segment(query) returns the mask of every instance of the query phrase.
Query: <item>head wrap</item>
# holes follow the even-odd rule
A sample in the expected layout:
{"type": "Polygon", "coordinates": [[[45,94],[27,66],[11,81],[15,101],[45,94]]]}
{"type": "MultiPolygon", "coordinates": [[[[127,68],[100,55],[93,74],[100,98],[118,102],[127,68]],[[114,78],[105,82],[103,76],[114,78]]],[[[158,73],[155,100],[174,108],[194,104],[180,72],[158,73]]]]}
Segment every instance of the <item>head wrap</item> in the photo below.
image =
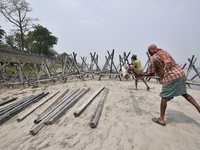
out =
{"type": "Polygon", "coordinates": [[[159,50],[155,44],[151,44],[150,46],[149,44],[148,51],[149,51],[153,54],[157,53],[159,50]]]}
{"type": "Polygon", "coordinates": [[[155,53],[159,55],[163,61],[166,67],[169,68],[169,66],[170,68],[169,63],[171,60],[169,56],[168,52],[162,49],[156,48],[158,47],[154,44],[151,44],[148,48],[148,52],[149,50],[152,54],[156,54],[155,53]]]}
{"type": "Polygon", "coordinates": [[[137,56],[136,54],[135,54],[133,54],[131,58],[133,59],[138,57],[137,56]]]}

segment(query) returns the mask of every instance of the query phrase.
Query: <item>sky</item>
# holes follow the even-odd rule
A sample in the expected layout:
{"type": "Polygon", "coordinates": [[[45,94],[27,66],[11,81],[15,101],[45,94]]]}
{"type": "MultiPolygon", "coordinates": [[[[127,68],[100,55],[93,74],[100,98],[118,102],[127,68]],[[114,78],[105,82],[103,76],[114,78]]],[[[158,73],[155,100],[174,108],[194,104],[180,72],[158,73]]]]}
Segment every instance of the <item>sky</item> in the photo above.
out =
{"type": "MultiPolygon", "coordinates": [[[[119,55],[123,56],[124,51],[127,55],[130,51],[131,55],[136,54],[141,61],[143,66],[145,65],[148,59],[146,54],[147,48],[150,44],[156,44],[158,48],[161,48],[169,52],[178,64],[182,65],[185,63],[189,64],[188,58],[191,58],[193,54],[197,60],[195,65],[200,66],[200,38],[200,0],[38,0],[26,0],[30,5],[33,11],[27,14],[28,17],[37,18],[40,20],[34,23],[39,24],[48,29],[54,36],[58,37],[58,42],[54,49],[58,53],[60,54],[65,52],[69,54],[76,53],[78,62],[82,62],[81,57],[87,57],[86,63],[90,63],[91,61],[90,53],[98,55],[100,66],[105,64],[106,60],[105,56],[109,57],[107,51],[111,53],[114,48],[115,51],[114,59],[116,67],[119,63],[119,55]]],[[[1,14],[0,19],[0,26],[8,34],[13,27],[11,23],[7,22],[1,14]]]]}

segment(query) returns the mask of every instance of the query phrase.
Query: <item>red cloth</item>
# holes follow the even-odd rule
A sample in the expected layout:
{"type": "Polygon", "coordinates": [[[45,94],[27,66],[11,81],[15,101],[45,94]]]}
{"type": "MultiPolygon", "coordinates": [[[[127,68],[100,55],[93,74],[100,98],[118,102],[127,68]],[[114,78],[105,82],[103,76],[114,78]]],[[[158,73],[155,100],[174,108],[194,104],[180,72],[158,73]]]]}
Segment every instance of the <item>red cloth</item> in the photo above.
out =
{"type": "Polygon", "coordinates": [[[153,54],[158,54],[160,56],[164,63],[166,68],[167,68],[167,69],[171,67],[170,62],[171,60],[169,56],[168,52],[162,49],[156,48],[158,47],[154,44],[152,44],[148,47],[148,51],[149,51],[153,54]]]}

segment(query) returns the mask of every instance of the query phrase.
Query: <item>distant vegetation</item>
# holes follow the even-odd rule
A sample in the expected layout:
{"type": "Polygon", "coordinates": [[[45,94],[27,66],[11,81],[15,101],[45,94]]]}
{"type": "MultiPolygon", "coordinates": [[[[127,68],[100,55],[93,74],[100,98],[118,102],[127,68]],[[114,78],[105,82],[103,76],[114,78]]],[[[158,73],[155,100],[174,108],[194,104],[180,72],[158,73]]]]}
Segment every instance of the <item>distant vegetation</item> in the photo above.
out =
{"type": "Polygon", "coordinates": [[[27,14],[33,10],[30,5],[29,3],[28,3],[24,0],[1,0],[0,3],[0,13],[4,16],[6,20],[14,26],[10,35],[9,35],[2,29],[0,24],[0,47],[5,48],[5,47],[9,47],[18,51],[24,51],[28,52],[41,54],[47,57],[53,58],[58,56],[57,52],[53,49],[53,46],[57,44],[58,40],[58,37],[54,36],[47,28],[42,26],[43,25],[36,25],[33,23],[39,20],[36,18],[29,17],[27,14]]]}

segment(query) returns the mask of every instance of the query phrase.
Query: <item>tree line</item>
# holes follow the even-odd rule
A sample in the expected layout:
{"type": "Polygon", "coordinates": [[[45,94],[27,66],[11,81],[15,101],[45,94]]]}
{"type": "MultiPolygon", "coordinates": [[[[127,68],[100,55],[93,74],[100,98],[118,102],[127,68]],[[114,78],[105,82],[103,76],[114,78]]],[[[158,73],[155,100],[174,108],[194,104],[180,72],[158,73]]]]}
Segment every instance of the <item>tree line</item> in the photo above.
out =
{"type": "MultiPolygon", "coordinates": [[[[53,48],[53,46],[57,44],[58,40],[58,37],[54,36],[47,28],[42,26],[43,25],[35,24],[33,23],[39,20],[36,18],[28,17],[28,15],[27,14],[33,10],[30,5],[29,3],[28,3],[24,0],[1,0],[0,3],[0,12],[5,19],[6,20],[13,25],[14,25],[15,28],[11,30],[11,34],[7,35],[0,25],[0,46],[8,46],[21,51],[25,51],[33,53],[37,53],[42,54],[48,57],[53,57],[58,54],[57,53],[53,48]]],[[[65,56],[69,54],[64,53],[60,56],[65,56]]]]}

